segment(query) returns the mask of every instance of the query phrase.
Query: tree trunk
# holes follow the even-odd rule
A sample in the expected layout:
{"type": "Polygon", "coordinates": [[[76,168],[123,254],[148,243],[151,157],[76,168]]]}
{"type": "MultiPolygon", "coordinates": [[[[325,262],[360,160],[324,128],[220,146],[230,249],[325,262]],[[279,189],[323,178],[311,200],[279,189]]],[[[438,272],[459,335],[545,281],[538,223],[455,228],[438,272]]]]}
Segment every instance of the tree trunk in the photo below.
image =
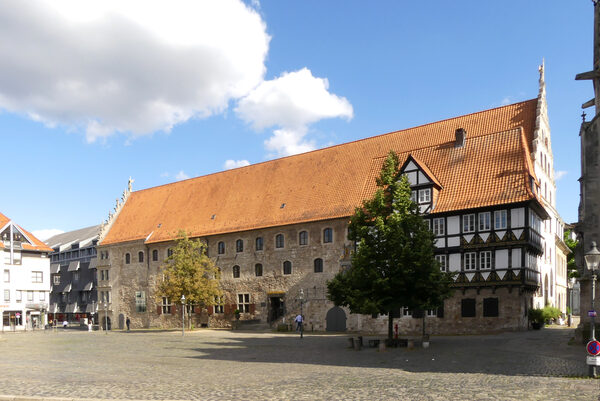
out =
{"type": "Polygon", "coordinates": [[[393,339],[393,311],[389,311],[388,318],[388,338],[391,342],[393,339]]]}

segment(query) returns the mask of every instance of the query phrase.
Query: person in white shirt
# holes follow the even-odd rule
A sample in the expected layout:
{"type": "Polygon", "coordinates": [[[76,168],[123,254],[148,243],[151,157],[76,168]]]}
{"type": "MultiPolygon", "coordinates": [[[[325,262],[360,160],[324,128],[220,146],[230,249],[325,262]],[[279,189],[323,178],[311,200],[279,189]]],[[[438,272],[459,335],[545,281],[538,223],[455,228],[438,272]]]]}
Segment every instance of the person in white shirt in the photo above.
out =
{"type": "Polygon", "coordinates": [[[296,331],[300,331],[302,329],[303,323],[303,319],[302,315],[298,314],[295,319],[295,321],[297,325],[296,331]]]}

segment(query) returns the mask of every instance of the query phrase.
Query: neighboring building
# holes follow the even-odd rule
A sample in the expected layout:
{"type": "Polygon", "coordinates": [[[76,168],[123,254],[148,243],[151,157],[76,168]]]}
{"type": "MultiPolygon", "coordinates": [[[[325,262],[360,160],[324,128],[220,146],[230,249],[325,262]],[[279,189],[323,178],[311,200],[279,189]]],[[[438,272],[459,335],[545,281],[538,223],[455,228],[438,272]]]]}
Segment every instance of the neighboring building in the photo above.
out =
{"type": "MultiPolygon", "coordinates": [[[[588,338],[590,319],[585,312],[591,309],[591,275],[585,264],[583,255],[591,249],[592,242],[596,242],[600,247],[600,165],[599,161],[600,153],[600,119],[599,115],[600,109],[600,5],[594,1],[594,30],[593,53],[593,70],[576,75],[576,80],[591,80],[593,84],[595,97],[583,104],[581,108],[596,107],[591,121],[585,121],[585,112],[583,116],[583,121],[580,128],[581,154],[580,200],[578,222],[576,227],[579,243],[578,252],[576,252],[576,262],[580,272],[580,285],[581,325],[579,329],[584,329],[583,338],[588,338]]],[[[597,284],[595,296],[597,300],[600,292],[597,284]]]]}
{"type": "Polygon", "coordinates": [[[70,322],[87,322],[88,319],[96,317],[98,306],[96,270],[96,246],[99,234],[100,226],[98,225],[56,235],[47,240],[46,244],[54,250],[50,255],[51,262],[50,269],[51,276],[50,313],[50,318],[59,322],[66,320],[70,322]]]}
{"type": "Polygon", "coordinates": [[[348,222],[356,207],[373,194],[382,163],[390,149],[398,153],[403,168],[411,183],[415,200],[436,235],[436,256],[443,268],[456,273],[455,293],[439,310],[421,311],[399,310],[397,322],[402,332],[420,333],[424,314],[428,330],[437,333],[469,333],[527,329],[527,310],[534,306],[563,303],[567,278],[556,270],[556,243],[560,244],[560,219],[554,207],[556,191],[542,66],[540,70],[540,93],[536,99],[301,154],[143,190],[131,192],[131,183],[103,228],[100,236],[98,270],[109,278],[98,285],[108,303],[108,317],[121,323],[130,316],[133,327],[180,326],[181,307],[178,300],[157,299],[153,286],[160,277],[159,268],[173,246],[178,230],[186,230],[189,236],[202,239],[208,247],[208,254],[222,270],[221,284],[226,294],[220,304],[207,310],[194,309],[197,324],[207,318],[210,325],[227,325],[235,309],[242,311],[242,318],[272,323],[289,322],[300,311],[299,290],[303,291],[307,327],[317,330],[364,330],[385,333],[388,317],[351,314],[327,300],[326,282],[348,265],[354,244],[347,239],[348,222]]]}
{"type": "Polygon", "coordinates": [[[0,309],[2,313],[2,330],[26,330],[43,327],[46,323],[46,317],[50,289],[48,253],[53,250],[7,217],[0,213],[0,268],[3,273],[0,309]]]}

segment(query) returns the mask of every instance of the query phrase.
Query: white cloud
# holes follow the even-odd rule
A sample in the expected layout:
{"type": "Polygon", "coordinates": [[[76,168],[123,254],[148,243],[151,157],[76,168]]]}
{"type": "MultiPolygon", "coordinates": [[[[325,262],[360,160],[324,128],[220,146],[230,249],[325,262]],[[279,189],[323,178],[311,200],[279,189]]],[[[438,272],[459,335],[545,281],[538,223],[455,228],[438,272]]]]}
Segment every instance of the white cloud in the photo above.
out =
{"type": "Polygon", "coordinates": [[[329,84],[327,79],[314,77],[309,69],[305,68],[298,71],[284,73],[276,79],[264,81],[251,92],[240,100],[235,110],[239,117],[258,131],[271,127],[278,127],[274,132],[272,137],[265,141],[265,146],[279,155],[288,155],[303,152],[314,149],[315,143],[304,139],[309,125],[323,119],[341,117],[349,119],[353,118],[353,107],[346,98],[338,96],[329,92],[329,84]]]}
{"type": "Polygon", "coordinates": [[[247,160],[230,160],[226,160],[224,164],[224,169],[226,169],[227,170],[250,165],[250,162],[247,160]]]}
{"type": "Polygon", "coordinates": [[[194,117],[206,117],[226,110],[229,100],[243,97],[262,82],[265,71],[264,63],[270,39],[259,13],[239,0],[222,0],[209,2],[192,0],[130,0],[33,0],[25,2],[18,0],[0,1],[0,109],[24,115],[51,126],[61,126],[78,131],[83,130],[90,142],[123,132],[132,138],[161,130],[168,132],[175,125],[194,117]]]}
{"type": "Polygon", "coordinates": [[[555,181],[558,181],[568,174],[568,172],[563,170],[559,170],[555,172],[555,181]]]}
{"type": "Polygon", "coordinates": [[[169,177],[170,174],[168,172],[164,172],[160,174],[161,179],[162,178],[166,178],[169,177]]]}
{"type": "Polygon", "coordinates": [[[512,103],[513,103],[512,98],[509,96],[507,96],[503,98],[500,104],[502,106],[508,105],[512,103]]]}
{"type": "Polygon", "coordinates": [[[55,229],[43,229],[39,230],[35,230],[31,233],[37,238],[42,241],[44,241],[56,235],[64,233],[64,231],[63,230],[55,229]]]}
{"type": "Polygon", "coordinates": [[[182,170],[180,170],[175,176],[175,178],[177,181],[189,179],[190,177],[182,170]]]}

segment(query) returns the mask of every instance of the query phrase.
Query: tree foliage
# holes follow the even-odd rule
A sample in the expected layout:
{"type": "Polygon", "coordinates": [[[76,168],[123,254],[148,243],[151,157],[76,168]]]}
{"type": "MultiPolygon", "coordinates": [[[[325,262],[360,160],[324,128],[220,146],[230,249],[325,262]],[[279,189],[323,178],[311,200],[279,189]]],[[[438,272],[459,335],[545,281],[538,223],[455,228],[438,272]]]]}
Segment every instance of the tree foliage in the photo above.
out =
{"type": "Polygon", "coordinates": [[[570,251],[567,257],[567,270],[569,278],[577,278],[580,276],[575,260],[575,252],[578,246],[579,242],[571,237],[572,235],[571,230],[564,231],[564,235],[563,239],[570,251]]]}
{"type": "Polygon", "coordinates": [[[172,253],[164,262],[159,271],[163,275],[163,279],[158,279],[156,283],[156,295],[159,302],[163,296],[169,298],[172,303],[177,303],[183,294],[186,299],[186,303],[207,307],[215,304],[215,297],[222,295],[219,281],[220,273],[218,268],[206,254],[206,246],[198,239],[189,239],[186,232],[180,231],[178,235],[178,239],[172,253]]]}
{"type": "Polygon", "coordinates": [[[418,213],[418,207],[411,199],[411,188],[405,175],[398,177],[399,160],[395,152],[390,152],[385,161],[380,175],[377,181],[378,188],[373,197],[365,201],[362,206],[356,209],[349,226],[349,239],[355,242],[356,250],[352,256],[351,267],[337,274],[328,284],[328,298],[337,305],[349,307],[352,313],[373,314],[389,314],[388,335],[392,336],[392,312],[403,306],[413,310],[438,308],[451,293],[452,274],[440,272],[439,264],[434,257],[434,236],[427,223],[418,213]]]}

